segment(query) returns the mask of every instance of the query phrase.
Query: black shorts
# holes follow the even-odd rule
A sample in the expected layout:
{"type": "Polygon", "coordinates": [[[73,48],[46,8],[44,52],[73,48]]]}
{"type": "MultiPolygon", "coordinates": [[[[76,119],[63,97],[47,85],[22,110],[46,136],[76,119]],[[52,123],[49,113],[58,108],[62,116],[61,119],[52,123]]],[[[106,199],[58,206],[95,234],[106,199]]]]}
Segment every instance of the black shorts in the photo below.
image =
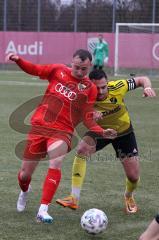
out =
{"type": "Polygon", "coordinates": [[[118,138],[111,140],[113,139],[106,139],[99,135],[93,132],[89,131],[85,134],[85,136],[89,136],[93,138],[95,140],[96,144],[96,151],[98,151],[102,149],[106,146],[111,143],[116,153],[117,158],[122,158],[129,157],[138,156],[138,151],[135,134],[134,133],[133,131],[129,133],[124,135],[125,136],[116,137],[118,138]]]}
{"type": "Polygon", "coordinates": [[[159,215],[158,213],[155,217],[156,222],[159,224],[159,215]]]}

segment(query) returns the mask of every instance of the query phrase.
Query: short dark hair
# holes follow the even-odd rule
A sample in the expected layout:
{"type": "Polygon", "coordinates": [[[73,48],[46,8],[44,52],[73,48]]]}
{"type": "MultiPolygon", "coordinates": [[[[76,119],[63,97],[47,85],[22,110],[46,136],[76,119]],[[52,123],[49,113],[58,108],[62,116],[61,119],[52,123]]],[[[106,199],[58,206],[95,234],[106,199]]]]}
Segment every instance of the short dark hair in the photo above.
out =
{"type": "Polygon", "coordinates": [[[92,57],[91,53],[87,50],[83,49],[79,49],[73,54],[73,58],[77,56],[79,56],[79,58],[83,61],[84,61],[88,58],[91,62],[92,61],[92,57]]]}
{"type": "Polygon", "coordinates": [[[99,69],[96,69],[92,70],[89,74],[90,81],[91,80],[99,80],[103,78],[105,78],[107,81],[107,75],[103,70],[99,69]]]}

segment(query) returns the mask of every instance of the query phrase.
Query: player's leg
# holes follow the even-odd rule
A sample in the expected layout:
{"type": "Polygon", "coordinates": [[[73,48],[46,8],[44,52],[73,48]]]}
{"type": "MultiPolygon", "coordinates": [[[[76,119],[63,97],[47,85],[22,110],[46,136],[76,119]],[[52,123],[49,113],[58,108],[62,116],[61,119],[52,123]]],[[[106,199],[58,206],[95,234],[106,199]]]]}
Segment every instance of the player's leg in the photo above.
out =
{"type": "Polygon", "coordinates": [[[99,59],[97,58],[95,58],[94,63],[93,69],[94,67],[94,69],[98,69],[99,67],[99,59]]]}
{"type": "Polygon", "coordinates": [[[136,141],[135,136],[133,132],[130,133],[114,140],[113,141],[113,145],[118,157],[120,158],[121,162],[123,165],[126,176],[126,187],[124,196],[126,208],[127,213],[133,213],[137,212],[137,206],[134,199],[133,193],[135,189],[136,189],[139,182],[140,177],[139,174],[139,163],[138,150],[136,141]]]}
{"type": "Polygon", "coordinates": [[[21,168],[19,171],[18,175],[18,179],[19,185],[21,189],[17,202],[17,211],[21,212],[25,210],[27,201],[28,194],[31,189],[31,188],[30,184],[32,175],[36,168],[39,162],[39,158],[40,160],[46,152],[44,144],[44,138],[37,136],[29,134],[28,136],[28,140],[25,148],[24,155],[24,159],[23,159],[21,168]]]}
{"type": "Polygon", "coordinates": [[[28,196],[28,194],[31,190],[31,184],[30,186],[31,178],[31,177],[38,163],[38,161],[33,161],[24,159],[22,163],[22,166],[18,174],[18,179],[19,185],[21,189],[17,202],[17,211],[20,212],[24,211],[25,210],[28,196]]]}
{"type": "Polygon", "coordinates": [[[80,196],[81,189],[84,181],[86,170],[86,160],[90,155],[96,151],[96,143],[94,139],[92,137],[88,136],[84,136],[83,138],[78,145],[77,150],[77,152],[75,156],[72,168],[72,188],[71,195],[62,199],[57,199],[56,202],[61,205],[65,207],[69,207],[72,209],[77,209],[78,207],[78,203],[80,196]]]}
{"type": "Polygon", "coordinates": [[[102,56],[99,60],[99,69],[102,70],[103,69],[104,61],[104,60],[102,56]]]}
{"type": "Polygon", "coordinates": [[[139,181],[140,177],[139,176],[139,160],[138,156],[134,156],[132,157],[128,157],[121,160],[125,171],[126,177],[127,175],[126,181],[125,198],[126,211],[129,213],[133,213],[137,212],[137,206],[135,202],[133,193],[136,188],[137,188],[139,181]]]}
{"type": "Polygon", "coordinates": [[[63,140],[56,140],[56,141],[49,145],[48,149],[49,161],[49,168],[46,176],[44,181],[42,193],[41,202],[38,212],[37,217],[37,221],[39,222],[50,223],[54,220],[53,219],[48,213],[48,207],[52,200],[60,182],[61,178],[61,168],[62,162],[64,158],[67,153],[69,148],[67,143],[63,140]]]}
{"type": "Polygon", "coordinates": [[[94,139],[90,136],[84,136],[82,140],[80,142],[77,147],[77,152],[74,159],[72,169],[72,186],[71,195],[62,199],[57,199],[56,202],[61,205],[65,207],[70,207],[70,208],[75,210],[76,209],[79,207],[78,204],[83,183],[85,178],[86,168],[86,163],[87,157],[88,157],[96,151],[96,143],[94,139]]]}
{"type": "Polygon", "coordinates": [[[110,140],[106,139],[104,139],[99,135],[95,133],[91,132],[87,132],[79,144],[77,148],[77,153],[74,159],[72,170],[72,184],[71,195],[62,199],[57,199],[56,202],[61,205],[65,207],[68,207],[72,209],[77,209],[78,207],[80,196],[81,191],[85,177],[86,169],[86,161],[89,156],[99,150],[100,150],[110,143],[110,140]]]}
{"type": "Polygon", "coordinates": [[[158,240],[159,238],[159,215],[157,215],[153,220],[145,231],[140,237],[139,240],[158,240]]]}

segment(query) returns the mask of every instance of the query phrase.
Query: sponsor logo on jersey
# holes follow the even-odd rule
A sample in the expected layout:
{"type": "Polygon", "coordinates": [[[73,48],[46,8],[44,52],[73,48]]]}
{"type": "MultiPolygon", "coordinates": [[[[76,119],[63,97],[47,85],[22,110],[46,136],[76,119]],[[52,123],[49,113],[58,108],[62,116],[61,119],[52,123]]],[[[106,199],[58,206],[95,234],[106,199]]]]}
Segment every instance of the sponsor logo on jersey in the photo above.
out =
{"type": "Polygon", "coordinates": [[[81,83],[79,83],[78,86],[78,90],[81,91],[85,90],[87,87],[87,86],[81,83]]]}
{"type": "Polygon", "coordinates": [[[116,108],[102,112],[103,116],[107,116],[115,113],[121,110],[121,108],[122,107],[118,106],[116,108]]]}
{"type": "Polygon", "coordinates": [[[64,78],[65,75],[62,71],[61,73],[61,77],[64,78]]]}
{"type": "Polygon", "coordinates": [[[70,100],[71,101],[75,100],[77,97],[77,96],[76,92],[73,91],[69,88],[60,83],[58,83],[55,87],[55,91],[59,93],[70,100]]]}
{"type": "Polygon", "coordinates": [[[110,102],[115,104],[116,102],[117,104],[117,99],[114,97],[113,96],[110,100],[110,102]]]}

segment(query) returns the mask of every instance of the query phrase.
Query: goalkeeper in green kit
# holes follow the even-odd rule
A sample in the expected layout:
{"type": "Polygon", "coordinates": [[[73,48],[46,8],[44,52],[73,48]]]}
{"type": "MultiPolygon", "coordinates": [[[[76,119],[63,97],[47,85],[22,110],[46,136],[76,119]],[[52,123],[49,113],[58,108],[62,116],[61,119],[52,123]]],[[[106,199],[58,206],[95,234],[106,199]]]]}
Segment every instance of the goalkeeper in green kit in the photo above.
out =
{"type": "Polygon", "coordinates": [[[102,69],[105,62],[106,64],[108,61],[109,51],[107,41],[106,43],[103,39],[103,35],[101,34],[97,37],[99,38],[99,42],[97,43],[93,53],[94,59],[94,69],[102,69]]]}

